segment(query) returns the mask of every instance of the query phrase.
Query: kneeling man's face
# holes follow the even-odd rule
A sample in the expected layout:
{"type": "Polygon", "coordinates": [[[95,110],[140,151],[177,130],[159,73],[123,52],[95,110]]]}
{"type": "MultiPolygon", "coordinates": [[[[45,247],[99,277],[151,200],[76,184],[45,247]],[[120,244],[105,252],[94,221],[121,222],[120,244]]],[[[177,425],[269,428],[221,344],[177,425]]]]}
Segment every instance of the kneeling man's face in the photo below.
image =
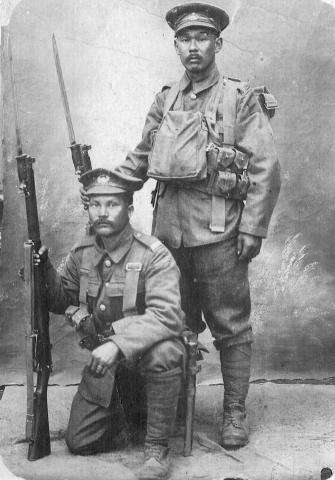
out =
{"type": "Polygon", "coordinates": [[[91,224],[96,234],[102,237],[112,236],[117,234],[123,230],[128,223],[133,210],[133,206],[128,204],[128,203],[124,195],[92,195],[90,198],[88,211],[91,224]]]}

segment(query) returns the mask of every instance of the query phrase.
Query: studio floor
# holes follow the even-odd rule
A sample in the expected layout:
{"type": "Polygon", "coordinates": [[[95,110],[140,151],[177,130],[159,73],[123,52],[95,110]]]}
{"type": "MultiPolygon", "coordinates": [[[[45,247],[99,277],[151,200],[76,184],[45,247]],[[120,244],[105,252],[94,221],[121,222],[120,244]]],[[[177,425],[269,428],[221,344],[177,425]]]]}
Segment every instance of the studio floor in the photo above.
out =
{"type": "MultiPolygon", "coordinates": [[[[216,444],[221,415],[222,385],[208,385],[208,381],[198,384],[196,408],[196,420],[193,453],[191,457],[182,457],[182,435],[176,435],[171,442],[173,461],[170,480],[223,480],[227,479],[260,480],[299,480],[320,479],[320,470],[326,467],[335,468],[335,386],[329,385],[259,383],[251,385],[248,400],[250,435],[250,445],[236,451],[226,451],[216,444]]],[[[31,463],[26,460],[27,444],[22,442],[24,430],[26,391],[24,386],[6,386],[0,401],[0,451],[5,467],[13,474],[26,480],[134,480],[142,458],[140,445],[129,445],[125,450],[88,457],[75,457],[68,452],[64,440],[64,436],[72,397],[76,386],[49,386],[49,397],[50,425],[52,441],[52,455],[31,463]]],[[[9,480],[12,476],[2,472],[0,467],[0,480],[9,480]]]]}

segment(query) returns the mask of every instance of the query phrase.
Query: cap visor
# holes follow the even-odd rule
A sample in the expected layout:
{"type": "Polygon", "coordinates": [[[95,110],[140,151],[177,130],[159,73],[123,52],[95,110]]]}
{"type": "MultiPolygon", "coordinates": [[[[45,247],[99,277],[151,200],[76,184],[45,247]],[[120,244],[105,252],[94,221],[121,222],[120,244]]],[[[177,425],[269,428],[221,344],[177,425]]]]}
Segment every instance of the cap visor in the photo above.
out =
{"type": "Polygon", "coordinates": [[[194,21],[187,21],[183,22],[176,28],[175,33],[177,33],[186,28],[195,27],[204,28],[213,30],[218,33],[219,33],[219,31],[212,23],[201,21],[196,21],[192,20],[194,21]]]}
{"type": "Polygon", "coordinates": [[[88,195],[103,194],[110,195],[123,194],[127,193],[127,190],[114,186],[102,185],[95,185],[86,189],[86,194],[88,195]]]}

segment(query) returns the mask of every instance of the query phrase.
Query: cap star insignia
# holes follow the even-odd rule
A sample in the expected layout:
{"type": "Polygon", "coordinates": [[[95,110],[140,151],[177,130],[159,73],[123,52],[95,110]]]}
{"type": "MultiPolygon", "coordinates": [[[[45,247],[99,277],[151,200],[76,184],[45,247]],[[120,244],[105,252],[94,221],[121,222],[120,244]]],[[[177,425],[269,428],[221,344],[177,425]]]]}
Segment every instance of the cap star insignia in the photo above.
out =
{"type": "Polygon", "coordinates": [[[188,20],[193,20],[195,21],[199,19],[200,18],[198,14],[194,12],[188,15],[188,20]]]}

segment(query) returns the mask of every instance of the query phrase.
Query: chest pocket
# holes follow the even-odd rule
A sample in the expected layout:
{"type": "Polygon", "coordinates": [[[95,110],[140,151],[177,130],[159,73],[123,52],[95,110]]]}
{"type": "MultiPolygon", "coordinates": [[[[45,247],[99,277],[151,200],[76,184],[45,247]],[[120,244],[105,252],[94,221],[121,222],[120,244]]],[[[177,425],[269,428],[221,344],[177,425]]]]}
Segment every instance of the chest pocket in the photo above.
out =
{"type": "Polygon", "coordinates": [[[117,297],[123,297],[123,302],[122,311],[124,316],[133,315],[138,314],[137,301],[138,296],[144,297],[145,289],[145,281],[143,269],[143,261],[145,256],[146,246],[134,241],[125,261],[115,265],[108,280],[103,285],[100,279],[96,268],[90,264],[90,251],[84,251],[81,268],[80,281],[80,304],[87,304],[87,297],[97,299],[98,296],[105,295],[110,298],[117,297]]]}
{"type": "Polygon", "coordinates": [[[90,297],[97,298],[99,293],[99,284],[92,282],[89,281],[88,284],[87,291],[87,295],[90,297]]]}
{"type": "Polygon", "coordinates": [[[93,252],[93,248],[88,248],[84,250],[80,270],[80,282],[79,301],[81,306],[84,306],[88,304],[91,305],[98,296],[101,284],[100,280],[98,276],[97,270],[91,266],[91,259],[93,252]]]}
{"type": "Polygon", "coordinates": [[[123,301],[122,308],[123,316],[137,315],[142,308],[138,308],[138,299],[139,295],[143,300],[145,289],[145,281],[143,269],[143,260],[145,252],[145,248],[143,246],[135,244],[134,248],[129,253],[124,263],[118,267],[116,267],[109,281],[104,285],[105,293],[109,298],[122,297],[123,301]]]}
{"type": "MultiPolygon", "coordinates": [[[[113,279],[114,280],[108,282],[105,286],[106,296],[111,297],[119,297],[124,295],[125,283],[126,276],[124,274],[123,278],[113,279]]],[[[142,294],[144,294],[145,290],[145,284],[143,276],[140,273],[137,288],[137,295],[142,294]]]]}

